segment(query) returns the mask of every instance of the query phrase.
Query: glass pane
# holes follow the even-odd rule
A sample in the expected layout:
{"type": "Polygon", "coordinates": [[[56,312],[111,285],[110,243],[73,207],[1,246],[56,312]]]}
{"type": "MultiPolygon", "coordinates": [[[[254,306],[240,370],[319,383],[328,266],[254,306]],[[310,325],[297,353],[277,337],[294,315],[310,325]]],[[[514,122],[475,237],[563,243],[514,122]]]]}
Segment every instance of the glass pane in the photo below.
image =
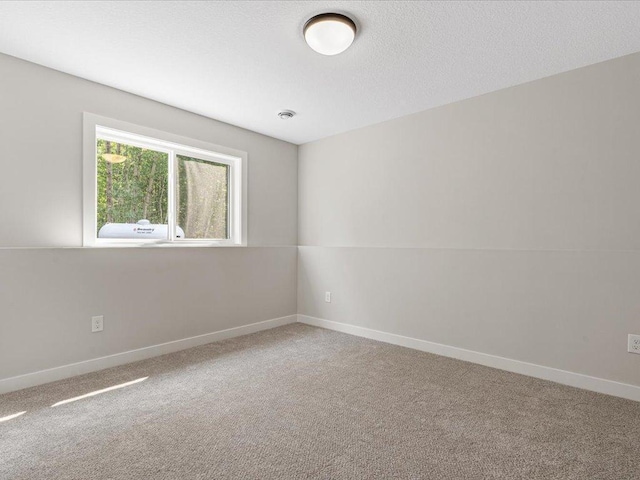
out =
{"type": "Polygon", "coordinates": [[[178,206],[178,226],[184,230],[185,238],[196,239],[228,239],[228,213],[229,169],[228,165],[177,155],[177,175],[176,202],[178,206]]]}
{"type": "Polygon", "coordinates": [[[97,144],[97,218],[98,238],[167,238],[168,208],[168,154],[121,143],[98,139],[97,144]]]}

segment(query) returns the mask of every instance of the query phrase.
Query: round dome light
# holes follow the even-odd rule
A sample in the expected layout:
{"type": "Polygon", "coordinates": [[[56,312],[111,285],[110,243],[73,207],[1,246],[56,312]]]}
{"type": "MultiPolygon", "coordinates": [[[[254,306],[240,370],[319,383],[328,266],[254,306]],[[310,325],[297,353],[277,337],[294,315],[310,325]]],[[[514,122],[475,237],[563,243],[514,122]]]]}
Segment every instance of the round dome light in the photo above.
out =
{"type": "Polygon", "coordinates": [[[106,161],[113,164],[117,164],[122,163],[127,160],[127,157],[122,155],[112,154],[101,154],[105,161],[106,161]]]}
{"type": "Polygon", "coordinates": [[[335,13],[325,13],[313,17],[306,22],[303,31],[306,42],[314,51],[324,55],[336,55],[343,52],[353,43],[356,33],[356,25],[351,19],[343,15],[335,13]]]}

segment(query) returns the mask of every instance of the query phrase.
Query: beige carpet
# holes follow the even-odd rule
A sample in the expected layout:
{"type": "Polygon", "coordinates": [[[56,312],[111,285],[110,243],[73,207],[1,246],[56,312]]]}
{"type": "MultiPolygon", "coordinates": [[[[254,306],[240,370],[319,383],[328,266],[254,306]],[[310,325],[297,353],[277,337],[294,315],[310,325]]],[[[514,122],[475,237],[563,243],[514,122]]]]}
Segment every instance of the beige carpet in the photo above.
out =
{"type": "Polygon", "coordinates": [[[0,396],[0,418],[26,410],[22,416],[0,423],[0,479],[13,479],[332,479],[640,479],[640,403],[615,398],[339,333],[297,324],[0,396]],[[59,401],[148,376],[146,381],[52,408],[59,401]]]}

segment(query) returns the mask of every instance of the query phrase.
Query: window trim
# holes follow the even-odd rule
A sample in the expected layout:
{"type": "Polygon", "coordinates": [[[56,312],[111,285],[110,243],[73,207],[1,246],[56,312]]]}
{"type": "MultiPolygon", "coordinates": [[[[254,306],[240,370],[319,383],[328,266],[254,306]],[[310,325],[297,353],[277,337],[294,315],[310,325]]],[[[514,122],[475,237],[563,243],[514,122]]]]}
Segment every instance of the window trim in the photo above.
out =
{"type": "Polygon", "coordinates": [[[83,117],[83,247],[112,246],[247,246],[247,170],[248,156],[245,152],[106,117],[84,112],[83,117]],[[205,239],[176,239],[174,230],[176,213],[174,208],[170,208],[169,233],[170,238],[149,240],[139,239],[102,239],[97,237],[97,139],[106,137],[110,140],[156,150],[169,154],[168,204],[173,206],[175,191],[175,155],[182,155],[229,165],[229,238],[217,240],[205,239]]]}

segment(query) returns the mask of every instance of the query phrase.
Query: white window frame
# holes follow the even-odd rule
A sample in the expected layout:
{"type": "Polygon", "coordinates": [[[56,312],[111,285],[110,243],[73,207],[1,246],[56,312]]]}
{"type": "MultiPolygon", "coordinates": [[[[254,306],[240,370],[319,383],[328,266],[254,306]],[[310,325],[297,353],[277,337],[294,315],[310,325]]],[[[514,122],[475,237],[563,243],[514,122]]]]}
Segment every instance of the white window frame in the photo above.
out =
{"type": "Polygon", "coordinates": [[[83,118],[83,245],[87,247],[105,246],[247,246],[247,153],[221,146],[85,112],[83,118]],[[97,237],[97,142],[98,138],[155,150],[168,154],[168,186],[169,226],[167,239],[106,239],[97,237]],[[175,236],[176,217],[175,194],[177,163],[178,155],[229,165],[229,212],[228,239],[180,239],[175,236]]]}

